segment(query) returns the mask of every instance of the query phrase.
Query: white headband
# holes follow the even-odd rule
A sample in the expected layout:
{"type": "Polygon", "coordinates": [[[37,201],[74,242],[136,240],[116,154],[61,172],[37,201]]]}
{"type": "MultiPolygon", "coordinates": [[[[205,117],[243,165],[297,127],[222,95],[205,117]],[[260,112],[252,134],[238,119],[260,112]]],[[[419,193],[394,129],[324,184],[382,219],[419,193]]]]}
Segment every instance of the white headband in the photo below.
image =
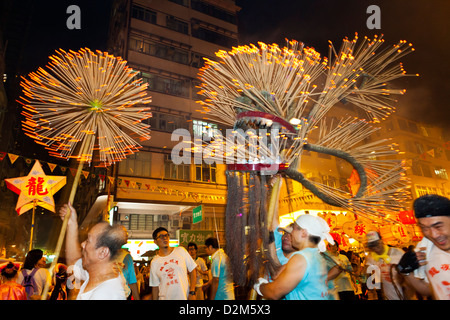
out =
{"type": "Polygon", "coordinates": [[[299,216],[296,220],[297,225],[301,227],[302,229],[306,229],[310,235],[320,237],[320,241],[318,245],[318,248],[320,252],[326,251],[326,246],[324,240],[327,240],[330,244],[334,244],[334,240],[329,233],[330,229],[326,221],[319,217],[307,214],[299,216]]]}

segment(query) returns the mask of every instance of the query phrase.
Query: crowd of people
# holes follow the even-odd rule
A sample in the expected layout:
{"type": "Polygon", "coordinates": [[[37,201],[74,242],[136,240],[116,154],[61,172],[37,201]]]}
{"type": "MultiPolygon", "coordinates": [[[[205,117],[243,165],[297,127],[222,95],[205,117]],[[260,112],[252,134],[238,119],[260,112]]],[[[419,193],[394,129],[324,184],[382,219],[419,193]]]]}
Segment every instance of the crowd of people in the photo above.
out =
{"type": "MultiPolygon", "coordinates": [[[[299,216],[292,224],[286,227],[272,226],[274,253],[281,264],[276,274],[259,278],[250,290],[257,293],[257,299],[318,300],[404,300],[422,299],[450,300],[450,199],[437,195],[425,195],[415,200],[413,206],[418,225],[422,231],[425,238],[414,247],[398,248],[387,245],[377,231],[367,232],[366,252],[340,251],[339,244],[329,235],[330,228],[322,218],[307,214],[299,216]]],[[[211,259],[199,258],[197,244],[189,243],[187,247],[171,247],[168,229],[159,226],[153,233],[153,239],[159,249],[149,265],[135,263],[128,251],[121,248],[128,240],[127,230],[119,225],[112,226],[105,222],[100,222],[91,228],[85,241],[79,243],[76,210],[68,203],[60,211],[60,217],[70,214],[66,235],[65,253],[65,264],[60,263],[49,273],[42,250],[36,249],[29,251],[23,264],[15,262],[5,262],[0,267],[2,282],[0,286],[0,296],[2,300],[22,300],[41,299],[43,290],[47,282],[50,287],[49,300],[64,300],[68,299],[89,300],[234,300],[236,291],[230,271],[228,257],[216,238],[207,238],[204,244],[206,253],[211,259]]]]}

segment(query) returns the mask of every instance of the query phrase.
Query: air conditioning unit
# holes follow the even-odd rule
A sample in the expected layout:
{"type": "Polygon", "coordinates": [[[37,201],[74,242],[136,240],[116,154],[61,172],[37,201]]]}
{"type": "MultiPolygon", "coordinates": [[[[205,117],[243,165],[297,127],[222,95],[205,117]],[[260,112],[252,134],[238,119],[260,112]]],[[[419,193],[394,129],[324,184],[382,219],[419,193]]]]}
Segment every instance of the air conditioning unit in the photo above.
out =
{"type": "Polygon", "coordinates": [[[160,216],[160,221],[168,221],[169,219],[169,215],[164,215],[160,216]]]}
{"type": "Polygon", "coordinates": [[[189,223],[183,223],[182,228],[184,230],[190,230],[191,228],[191,224],[189,223]]]}
{"type": "Polygon", "coordinates": [[[172,220],[171,223],[171,227],[178,228],[180,225],[180,220],[176,219],[178,220],[172,220]]]}

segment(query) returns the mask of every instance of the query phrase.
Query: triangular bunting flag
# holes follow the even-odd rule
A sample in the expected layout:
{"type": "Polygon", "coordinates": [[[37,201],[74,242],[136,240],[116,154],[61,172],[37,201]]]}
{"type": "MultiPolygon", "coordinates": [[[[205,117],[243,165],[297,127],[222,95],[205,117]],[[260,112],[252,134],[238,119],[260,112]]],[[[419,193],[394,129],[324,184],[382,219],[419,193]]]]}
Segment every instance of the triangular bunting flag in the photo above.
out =
{"type": "Polygon", "coordinates": [[[114,183],[114,180],[115,178],[111,176],[108,176],[108,179],[111,185],[115,184],[114,183]]]}
{"type": "Polygon", "coordinates": [[[72,175],[75,176],[76,176],[77,169],[73,168],[69,168],[72,175]]]}
{"type": "Polygon", "coordinates": [[[8,153],[8,156],[11,162],[12,165],[15,161],[16,161],[19,156],[14,154],[8,153]]]}
{"type": "Polygon", "coordinates": [[[5,158],[7,153],[5,152],[0,152],[0,161],[3,161],[4,157],[5,158]]]}
{"type": "Polygon", "coordinates": [[[50,169],[52,173],[57,165],[52,163],[47,163],[47,164],[50,169]]]}
{"type": "Polygon", "coordinates": [[[82,173],[86,180],[88,178],[89,174],[89,172],[87,171],[82,171],[82,173]]]}
{"type": "Polygon", "coordinates": [[[429,155],[433,157],[435,157],[434,149],[432,149],[426,152],[428,155],[429,155]]]}

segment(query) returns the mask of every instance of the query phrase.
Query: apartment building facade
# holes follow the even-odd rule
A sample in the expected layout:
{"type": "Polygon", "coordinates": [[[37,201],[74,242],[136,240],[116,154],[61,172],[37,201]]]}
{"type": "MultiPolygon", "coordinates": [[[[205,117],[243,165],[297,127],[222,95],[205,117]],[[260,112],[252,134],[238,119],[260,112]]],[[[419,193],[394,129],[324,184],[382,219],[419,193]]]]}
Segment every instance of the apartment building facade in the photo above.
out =
{"type": "Polygon", "coordinates": [[[450,142],[445,139],[444,128],[418,122],[399,116],[394,116],[382,124],[382,128],[379,134],[393,139],[399,144],[399,148],[402,153],[401,157],[406,160],[406,164],[408,168],[407,175],[411,180],[411,190],[412,200],[424,194],[437,194],[448,197],[450,196],[450,186],[448,180],[448,175],[450,168],[450,142]]]}
{"type": "Polygon", "coordinates": [[[151,139],[142,143],[143,148],[114,167],[114,187],[110,191],[110,196],[99,196],[84,223],[95,220],[102,208],[111,207],[112,223],[122,224],[128,229],[131,243],[141,244],[138,249],[129,248],[135,258],[153,246],[152,231],[160,226],[168,228],[172,240],[177,238],[177,230],[214,230],[219,238],[223,238],[226,196],[225,165],[197,163],[175,165],[171,158],[171,149],[180,142],[172,140],[172,132],[177,129],[186,129],[191,136],[207,138],[213,128],[221,128],[218,124],[207,121],[201,107],[196,101],[200,100],[197,73],[204,62],[203,57],[214,59],[215,52],[229,49],[238,43],[237,14],[239,9],[232,0],[213,1],[209,0],[119,0],[114,2],[111,14],[108,52],[125,59],[148,86],[148,93],[152,98],[151,108],[152,116],[148,121],[151,126],[151,139]],[[192,222],[192,210],[202,205],[202,221],[197,223],[192,222]]]}

